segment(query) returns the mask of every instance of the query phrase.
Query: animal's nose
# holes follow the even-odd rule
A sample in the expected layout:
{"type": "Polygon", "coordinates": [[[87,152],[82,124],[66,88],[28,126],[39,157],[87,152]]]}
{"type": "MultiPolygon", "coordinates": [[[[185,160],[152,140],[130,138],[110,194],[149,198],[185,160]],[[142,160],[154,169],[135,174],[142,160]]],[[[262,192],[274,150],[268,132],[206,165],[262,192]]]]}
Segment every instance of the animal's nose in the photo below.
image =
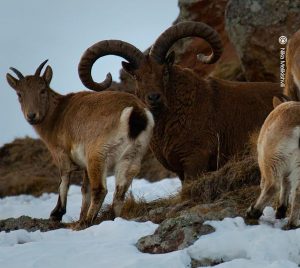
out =
{"type": "Polygon", "coordinates": [[[155,103],[159,101],[161,97],[161,94],[159,93],[151,93],[149,94],[148,94],[147,98],[149,99],[147,100],[153,103],[155,103]]]}
{"type": "Polygon", "coordinates": [[[30,112],[27,114],[28,121],[29,119],[31,121],[36,119],[36,113],[30,112]]]}

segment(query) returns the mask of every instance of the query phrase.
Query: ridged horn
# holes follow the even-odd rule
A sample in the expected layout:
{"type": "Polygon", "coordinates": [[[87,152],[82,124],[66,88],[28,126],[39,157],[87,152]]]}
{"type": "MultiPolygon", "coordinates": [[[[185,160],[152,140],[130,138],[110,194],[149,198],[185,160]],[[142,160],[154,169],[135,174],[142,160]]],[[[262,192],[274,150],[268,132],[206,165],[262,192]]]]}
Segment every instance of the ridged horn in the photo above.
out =
{"type": "Polygon", "coordinates": [[[108,55],[114,55],[122,57],[132,64],[135,68],[139,68],[140,62],[145,58],[142,52],[134,46],[130,44],[120,40],[105,40],[96,43],[87,49],[82,56],[80,62],[78,66],[78,70],[79,76],[84,86],[92,90],[96,91],[100,91],[104,90],[110,86],[112,81],[112,77],[110,73],[107,74],[106,78],[103,82],[99,83],[95,82],[92,77],[91,72],[93,64],[101,57],[108,55]]]}
{"type": "Polygon", "coordinates": [[[182,22],[170,27],[160,35],[151,48],[149,55],[155,59],[158,63],[163,64],[165,61],[166,56],[170,48],[174,43],[180,39],[188,37],[199,37],[203,39],[209,43],[213,52],[207,56],[203,54],[198,54],[197,57],[200,61],[207,64],[211,64],[216,62],[220,57],[223,51],[223,45],[218,33],[212,28],[206,24],[201,22],[191,22],[182,22]]]}
{"type": "Polygon", "coordinates": [[[24,78],[23,74],[19,71],[13,67],[8,68],[13,71],[17,76],[20,80],[24,78]]]}
{"type": "Polygon", "coordinates": [[[44,66],[48,61],[48,59],[44,61],[38,66],[37,70],[36,68],[35,76],[40,76],[42,70],[44,66]]]}

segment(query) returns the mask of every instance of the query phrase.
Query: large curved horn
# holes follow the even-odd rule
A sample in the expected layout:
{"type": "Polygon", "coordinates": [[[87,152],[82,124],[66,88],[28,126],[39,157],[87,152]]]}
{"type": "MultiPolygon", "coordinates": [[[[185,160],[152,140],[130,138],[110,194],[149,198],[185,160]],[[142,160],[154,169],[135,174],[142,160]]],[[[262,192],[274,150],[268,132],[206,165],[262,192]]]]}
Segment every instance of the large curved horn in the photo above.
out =
{"type": "Polygon", "coordinates": [[[19,71],[16,69],[12,67],[8,68],[13,71],[17,76],[20,80],[24,78],[23,74],[19,71]]]}
{"type": "Polygon", "coordinates": [[[210,44],[212,51],[211,55],[207,56],[202,54],[198,54],[197,57],[201,62],[209,64],[215,63],[220,57],[222,53],[223,49],[223,45],[218,33],[214,29],[207,25],[203,23],[199,22],[181,22],[169,28],[164,32],[160,35],[151,48],[149,55],[153,57],[158,63],[164,63],[168,51],[173,44],[178,40],[187,37],[199,37],[204,39],[210,44]]]}
{"type": "Polygon", "coordinates": [[[46,63],[48,62],[48,58],[47,60],[43,61],[36,70],[35,75],[36,76],[40,76],[41,71],[46,63]]]}
{"type": "Polygon", "coordinates": [[[122,57],[131,63],[135,68],[139,68],[140,62],[145,58],[142,52],[134,46],[130,44],[120,40],[105,40],[94,44],[86,50],[81,58],[78,68],[79,76],[83,84],[88,88],[95,91],[101,91],[107,88],[111,85],[112,79],[110,72],[107,74],[106,78],[103,82],[99,83],[95,82],[92,78],[91,71],[93,64],[101,57],[108,55],[114,55],[122,57]]]}

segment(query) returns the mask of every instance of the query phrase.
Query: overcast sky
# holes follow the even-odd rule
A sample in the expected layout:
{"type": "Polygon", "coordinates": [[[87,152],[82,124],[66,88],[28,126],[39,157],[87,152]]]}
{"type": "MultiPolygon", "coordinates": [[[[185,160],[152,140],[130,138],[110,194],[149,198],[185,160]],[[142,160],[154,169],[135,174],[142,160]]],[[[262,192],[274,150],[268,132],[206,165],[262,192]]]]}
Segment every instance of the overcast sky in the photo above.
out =
{"type": "MultiPolygon", "coordinates": [[[[108,39],[120,39],[131,43],[143,51],[152,44],[162,31],[169,27],[176,18],[179,12],[177,5],[177,0],[66,0],[1,0],[0,5],[0,96],[0,145],[11,141],[15,138],[27,136],[37,137],[32,128],[25,120],[21,111],[15,92],[7,84],[5,76],[11,66],[16,68],[26,75],[33,74],[38,65],[47,58],[54,71],[51,85],[53,89],[63,94],[84,89],[78,76],[77,67],[80,58],[85,49],[97,41],[108,39]]],[[[107,72],[111,72],[114,79],[118,80],[121,58],[109,56],[101,59],[101,63],[96,63],[93,72],[95,80],[102,81],[107,72]]]]}

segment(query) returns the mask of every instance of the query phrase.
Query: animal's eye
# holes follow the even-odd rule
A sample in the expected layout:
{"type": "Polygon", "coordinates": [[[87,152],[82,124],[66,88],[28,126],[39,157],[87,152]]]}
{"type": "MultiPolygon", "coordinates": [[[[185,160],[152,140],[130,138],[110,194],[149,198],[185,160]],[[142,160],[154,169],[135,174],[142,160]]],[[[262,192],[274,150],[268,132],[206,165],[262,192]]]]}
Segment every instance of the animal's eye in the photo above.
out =
{"type": "Polygon", "coordinates": [[[20,100],[21,96],[21,95],[18,91],[17,95],[20,100]]]}
{"type": "Polygon", "coordinates": [[[43,90],[42,89],[40,93],[42,94],[45,94],[46,92],[46,90],[44,89],[43,90]]]}

